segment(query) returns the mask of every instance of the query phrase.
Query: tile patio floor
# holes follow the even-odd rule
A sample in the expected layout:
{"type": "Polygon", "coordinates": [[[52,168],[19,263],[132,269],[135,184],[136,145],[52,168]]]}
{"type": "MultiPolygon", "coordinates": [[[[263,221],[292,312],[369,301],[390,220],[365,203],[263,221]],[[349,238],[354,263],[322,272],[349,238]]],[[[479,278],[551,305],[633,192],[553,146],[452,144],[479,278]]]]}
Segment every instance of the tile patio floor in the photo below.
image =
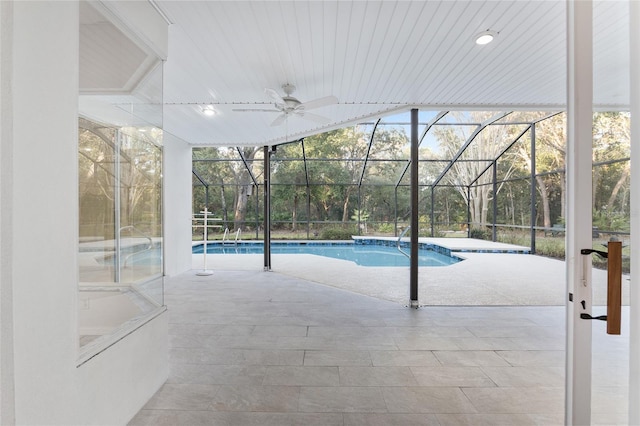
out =
{"type": "MultiPolygon", "coordinates": [[[[262,272],[261,266],[236,271],[215,266],[213,276],[195,276],[195,270],[167,280],[165,300],[170,314],[170,375],[168,381],[129,424],[134,425],[461,425],[550,425],[563,423],[564,387],[564,306],[426,306],[413,310],[389,298],[368,296],[355,289],[338,288],[290,274],[285,260],[278,262],[286,272],[262,272]]],[[[601,326],[594,323],[594,424],[625,424],[627,406],[628,337],[606,336],[601,326]]],[[[352,271],[344,272],[344,282],[358,282],[352,271]]],[[[492,279],[510,282],[517,278],[496,276],[492,279]]],[[[393,276],[382,279],[391,285],[393,276]]]]}

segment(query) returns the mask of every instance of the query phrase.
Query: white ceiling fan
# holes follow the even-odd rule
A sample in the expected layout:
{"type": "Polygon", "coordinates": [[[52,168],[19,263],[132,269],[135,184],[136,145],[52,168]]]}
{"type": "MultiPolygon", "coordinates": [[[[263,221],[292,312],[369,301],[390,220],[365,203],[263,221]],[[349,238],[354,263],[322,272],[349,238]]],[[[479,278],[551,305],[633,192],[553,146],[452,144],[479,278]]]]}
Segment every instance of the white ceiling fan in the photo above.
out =
{"type": "Polygon", "coordinates": [[[275,109],[257,109],[253,108],[241,109],[233,109],[233,111],[248,112],[275,112],[280,113],[271,124],[271,126],[277,126],[283,124],[289,116],[294,115],[322,124],[327,124],[330,120],[329,118],[316,114],[307,111],[338,103],[338,99],[334,96],[328,96],[309,101],[303,103],[296,98],[291,96],[296,89],[294,85],[288,83],[281,86],[286,96],[280,96],[274,89],[266,88],[265,92],[274,102],[275,109]]]}

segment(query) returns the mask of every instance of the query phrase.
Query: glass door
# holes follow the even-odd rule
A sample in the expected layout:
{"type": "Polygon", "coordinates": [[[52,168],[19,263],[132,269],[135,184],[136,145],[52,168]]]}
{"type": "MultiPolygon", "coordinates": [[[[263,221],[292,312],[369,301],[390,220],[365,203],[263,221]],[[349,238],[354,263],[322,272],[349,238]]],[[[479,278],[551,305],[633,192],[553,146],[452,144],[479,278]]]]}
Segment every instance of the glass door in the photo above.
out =
{"type": "Polygon", "coordinates": [[[629,2],[595,2],[567,2],[568,30],[568,70],[567,181],[568,192],[567,213],[567,268],[568,290],[567,319],[566,424],[629,424],[630,342],[630,312],[631,206],[631,170],[629,94],[629,2]]]}
{"type": "Polygon", "coordinates": [[[592,248],[609,254],[608,261],[597,255],[591,255],[594,268],[592,278],[592,317],[608,316],[608,321],[592,320],[592,371],[591,424],[629,424],[629,333],[630,329],[629,304],[631,244],[630,229],[631,204],[630,200],[631,178],[630,146],[629,80],[630,4],[625,1],[608,2],[594,1],[593,6],[593,126],[592,210],[593,214],[592,229],[592,248]],[[617,315],[621,315],[619,331],[617,325],[617,315]],[[615,72],[621,74],[612,78],[615,72]]]}

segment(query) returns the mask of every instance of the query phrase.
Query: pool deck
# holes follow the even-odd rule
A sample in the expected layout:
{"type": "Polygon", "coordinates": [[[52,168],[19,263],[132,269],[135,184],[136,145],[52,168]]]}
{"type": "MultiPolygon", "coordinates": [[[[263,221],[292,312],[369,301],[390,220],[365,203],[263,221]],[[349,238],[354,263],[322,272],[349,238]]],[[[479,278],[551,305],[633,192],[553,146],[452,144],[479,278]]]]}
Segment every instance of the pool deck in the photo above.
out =
{"type": "MultiPolygon", "coordinates": [[[[432,243],[449,249],[465,261],[443,267],[419,267],[419,305],[482,306],[505,306],[520,305],[541,306],[564,305],[566,296],[566,269],[564,261],[528,254],[520,254],[527,247],[462,238],[421,238],[419,242],[432,243]]],[[[364,267],[348,261],[304,254],[272,254],[272,270],[287,275],[369,296],[400,303],[409,303],[409,268],[399,267],[364,267]]],[[[263,254],[225,254],[207,256],[207,269],[242,270],[263,270],[263,254]]],[[[606,271],[593,269],[594,305],[604,305],[606,301],[606,271]]],[[[203,255],[193,255],[193,269],[203,269],[203,255]]],[[[623,277],[623,303],[627,304],[629,287],[628,277],[623,277]]]]}

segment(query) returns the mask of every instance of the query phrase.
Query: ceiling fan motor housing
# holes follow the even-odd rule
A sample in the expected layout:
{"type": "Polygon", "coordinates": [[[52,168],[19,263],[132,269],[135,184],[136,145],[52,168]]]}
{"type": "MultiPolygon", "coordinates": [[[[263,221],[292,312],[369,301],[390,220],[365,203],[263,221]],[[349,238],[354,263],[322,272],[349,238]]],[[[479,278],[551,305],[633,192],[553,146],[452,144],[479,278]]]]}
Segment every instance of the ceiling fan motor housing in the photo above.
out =
{"type": "Polygon", "coordinates": [[[281,98],[285,101],[284,106],[283,104],[282,109],[284,112],[291,112],[302,103],[300,101],[295,98],[291,96],[285,96],[281,98]]]}
{"type": "Polygon", "coordinates": [[[281,86],[286,96],[282,96],[272,89],[268,88],[264,89],[265,93],[274,101],[275,110],[271,110],[259,108],[234,109],[234,111],[278,112],[281,114],[271,123],[271,126],[276,126],[282,124],[290,115],[294,115],[323,124],[329,123],[331,119],[318,115],[306,111],[338,103],[338,99],[334,96],[327,96],[303,103],[291,95],[297,89],[292,85],[288,83],[281,86]]]}

